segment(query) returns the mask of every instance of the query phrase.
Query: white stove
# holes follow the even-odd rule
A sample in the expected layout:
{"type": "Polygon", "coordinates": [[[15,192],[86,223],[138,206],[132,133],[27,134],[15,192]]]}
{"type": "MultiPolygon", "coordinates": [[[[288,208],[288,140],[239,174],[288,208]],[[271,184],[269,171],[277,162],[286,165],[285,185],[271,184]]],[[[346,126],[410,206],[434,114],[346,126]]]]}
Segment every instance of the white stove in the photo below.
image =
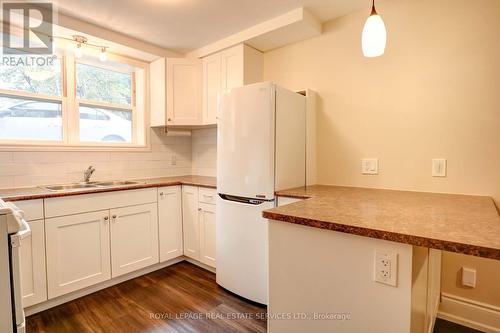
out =
{"type": "Polygon", "coordinates": [[[25,317],[22,302],[22,295],[20,269],[20,248],[22,239],[29,236],[31,233],[28,223],[24,220],[24,212],[17,207],[12,203],[7,203],[0,199],[0,310],[0,332],[13,333],[20,333],[25,332],[25,317]]]}

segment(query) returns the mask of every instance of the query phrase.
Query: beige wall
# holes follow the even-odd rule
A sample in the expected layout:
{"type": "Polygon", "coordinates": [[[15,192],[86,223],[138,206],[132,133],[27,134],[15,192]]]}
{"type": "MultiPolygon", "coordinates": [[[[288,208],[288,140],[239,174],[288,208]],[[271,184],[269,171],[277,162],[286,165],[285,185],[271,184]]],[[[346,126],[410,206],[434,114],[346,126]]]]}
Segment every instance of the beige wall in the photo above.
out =
{"type": "MultiPolygon", "coordinates": [[[[500,26],[500,1],[496,0],[396,0],[381,2],[378,8],[388,29],[388,41],[385,56],[369,59],[362,56],[360,44],[361,30],[370,8],[326,23],[321,36],[266,53],[264,57],[264,77],[293,90],[310,88],[318,92],[318,175],[319,183],[428,191],[489,195],[500,205],[500,26]],[[379,176],[365,176],[360,174],[360,160],[365,157],[379,157],[379,176]],[[431,158],[447,158],[449,175],[445,178],[431,178],[431,158]]],[[[500,262],[444,253],[443,291],[500,306],[500,262]],[[478,268],[478,287],[472,290],[456,287],[456,274],[462,265],[478,268]]]]}
{"type": "Polygon", "coordinates": [[[161,129],[151,129],[151,136],[152,150],[148,152],[49,152],[38,151],[34,152],[25,151],[12,152],[0,151],[0,188],[20,187],[68,182],[82,181],[84,171],[89,165],[93,165],[96,169],[93,179],[127,179],[185,175],[191,174],[191,137],[170,137],[165,135],[161,129]],[[176,165],[171,165],[171,155],[176,155],[176,165]]]}

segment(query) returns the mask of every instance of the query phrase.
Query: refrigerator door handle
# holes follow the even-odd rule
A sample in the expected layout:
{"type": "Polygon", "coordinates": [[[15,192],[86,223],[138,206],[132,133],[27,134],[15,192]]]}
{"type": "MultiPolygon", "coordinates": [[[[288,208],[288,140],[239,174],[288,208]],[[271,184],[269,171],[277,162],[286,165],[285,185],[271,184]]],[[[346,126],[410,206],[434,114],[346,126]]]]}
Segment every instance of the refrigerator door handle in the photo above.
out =
{"type": "Polygon", "coordinates": [[[235,202],[243,204],[252,205],[260,205],[265,202],[273,201],[275,200],[264,200],[249,198],[247,198],[235,196],[224,194],[219,193],[219,196],[222,200],[235,202]]]}

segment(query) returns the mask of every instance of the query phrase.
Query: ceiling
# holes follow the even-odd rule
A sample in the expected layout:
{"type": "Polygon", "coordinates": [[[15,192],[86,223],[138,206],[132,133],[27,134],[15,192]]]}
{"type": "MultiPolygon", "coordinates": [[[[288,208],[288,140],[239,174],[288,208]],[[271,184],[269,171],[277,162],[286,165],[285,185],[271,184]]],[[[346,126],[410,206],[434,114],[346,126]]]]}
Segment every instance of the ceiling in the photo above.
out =
{"type": "Polygon", "coordinates": [[[252,26],[285,13],[298,7],[303,6],[310,10],[320,21],[325,21],[365,7],[369,10],[371,0],[139,0],[53,0],[59,12],[132,37],[175,51],[183,53],[196,49],[252,26]]]}

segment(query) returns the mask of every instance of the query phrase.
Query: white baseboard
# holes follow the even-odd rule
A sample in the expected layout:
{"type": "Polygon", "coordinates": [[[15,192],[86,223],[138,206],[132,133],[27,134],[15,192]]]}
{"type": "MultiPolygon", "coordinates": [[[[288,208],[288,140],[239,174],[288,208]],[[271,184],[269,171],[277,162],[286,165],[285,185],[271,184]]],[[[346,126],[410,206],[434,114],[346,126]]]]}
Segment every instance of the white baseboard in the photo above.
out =
{"type": "Polygon", "coordinates": [[[488,333],[500,333],[500,307],[475,301],[446,293],[441,293],[441,302],[438,313],[438,318],[439,318],[488,333]]]}
{"type": "Polygon", "coordinates": [[[26,317],[62,304],[112,286],[138,277],[152,272],[183,261],[187,261],[200,267],[215,273],[215,269],[197,261],[181,255],[180,257],[150,266],[137,271],[126,274],[80,290],[52,299],[46,301],[24,309],[26,317]]]}
{"type": "Polygon", "coordinates": [[[214,273],[216,273],[216,269],[203,263],[193,259],[186,257],[185,256],[185,260],[204,269],[210,271],[214,273]]]}

